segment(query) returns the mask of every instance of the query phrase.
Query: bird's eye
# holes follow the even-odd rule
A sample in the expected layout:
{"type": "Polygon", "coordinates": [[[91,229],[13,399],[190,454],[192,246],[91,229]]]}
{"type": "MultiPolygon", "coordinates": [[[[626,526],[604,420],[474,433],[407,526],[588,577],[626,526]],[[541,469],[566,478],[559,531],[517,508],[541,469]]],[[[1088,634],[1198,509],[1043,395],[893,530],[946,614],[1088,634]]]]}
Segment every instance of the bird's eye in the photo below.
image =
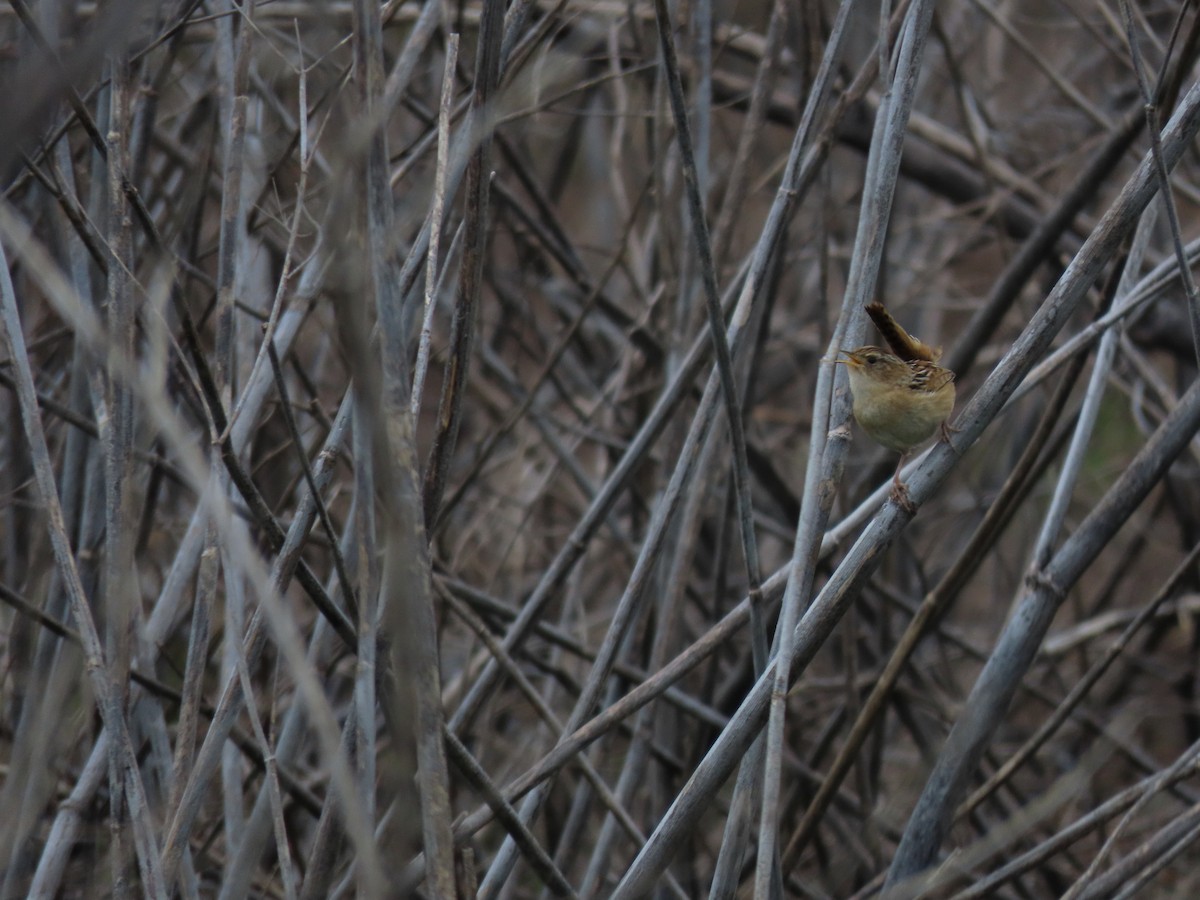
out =
{"type": "Polygon", "coordinates": [[[869,354],[867,357],[867,362],[872,365],[876,364],[880,361],[880,357],[876,354],[869,354]]]}

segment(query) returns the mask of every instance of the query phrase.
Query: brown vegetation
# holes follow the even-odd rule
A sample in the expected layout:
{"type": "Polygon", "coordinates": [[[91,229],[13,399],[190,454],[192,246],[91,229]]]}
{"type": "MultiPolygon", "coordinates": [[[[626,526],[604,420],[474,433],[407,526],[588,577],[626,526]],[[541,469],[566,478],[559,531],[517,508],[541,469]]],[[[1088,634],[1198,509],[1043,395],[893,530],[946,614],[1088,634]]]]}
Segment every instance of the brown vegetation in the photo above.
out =
{"type": "Polygon", "coordinates": [[[1191,4],[895,1],[882,48],[878,4],[822,2],[291,2],[13,3],[0,14],[0,173],[0,672],[0,897],[655,896],[1191,896],[1197,889],[1197,589],[1200,297],[1178,261],[1196,256],[1200,24],[1191,4]],[[836,351],[872,340],[863,306],[879,298],[959,376],[953,431],[906,471],[916,515],[885,498],[893,459],[853,427],[836,351]]]}

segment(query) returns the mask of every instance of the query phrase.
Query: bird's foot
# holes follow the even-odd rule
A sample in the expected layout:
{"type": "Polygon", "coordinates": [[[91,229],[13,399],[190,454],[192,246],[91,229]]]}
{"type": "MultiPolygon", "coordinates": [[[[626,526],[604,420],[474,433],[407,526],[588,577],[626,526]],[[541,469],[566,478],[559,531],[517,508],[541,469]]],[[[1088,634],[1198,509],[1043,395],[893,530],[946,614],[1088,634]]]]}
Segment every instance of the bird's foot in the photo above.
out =
{"type": "Polygon", "coordinates": [[[907,513],[911,516],[915,515],[917,511],[917,507],[912,501],[908,491],[907,485],[903,482],[895,480],[890,494],[890,498],[907,513]]]}
{"type": "Polygon", "coordinates": [[[949,425],[944,419],[940,425],[940,435],[942,440],[954,451],[956,455],[960,455],[951,438],[952,433],[958,433],[960,430],[949,425]]]}

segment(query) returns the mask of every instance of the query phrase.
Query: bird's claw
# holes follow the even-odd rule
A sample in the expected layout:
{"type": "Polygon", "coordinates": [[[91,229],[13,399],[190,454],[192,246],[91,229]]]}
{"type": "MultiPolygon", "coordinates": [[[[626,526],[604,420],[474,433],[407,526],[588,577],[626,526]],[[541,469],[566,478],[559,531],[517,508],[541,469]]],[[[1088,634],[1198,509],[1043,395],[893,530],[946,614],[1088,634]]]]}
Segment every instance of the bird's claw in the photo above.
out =
{"type": "Polygon", "coordinates": [[[890,495],[891,499],[907,513],[911,516],[916,514],[917,508],[911,499],[906,484],[895,480],[890,495]]]}
{"type": "Polygon", "coordinates": [[[951,438],[951,433],[958,433],[960,430],[949,425],[946,420],[940,424],[940,434],[941,438],[950,448],[956,455],[960,455],[951,438]]]}

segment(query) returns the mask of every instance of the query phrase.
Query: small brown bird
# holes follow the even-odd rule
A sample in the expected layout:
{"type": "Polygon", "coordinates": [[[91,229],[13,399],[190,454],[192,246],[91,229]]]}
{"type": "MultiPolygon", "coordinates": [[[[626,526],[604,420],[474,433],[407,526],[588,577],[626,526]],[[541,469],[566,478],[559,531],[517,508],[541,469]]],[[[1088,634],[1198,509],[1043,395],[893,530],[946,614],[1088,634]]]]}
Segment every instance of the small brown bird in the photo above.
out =
{"type": "Polygon", "coordinates": [[[871,304],[867,310],[896,354],[869,345],[841,352],[847,358],[839,360],[847,365],[853,402],[853,415],[865,432],[878,443],[901,454],[893,479],[892,498],[909,511],[914,511],[906,487],[899,474],[909,451],[928,440],[940,427],[947,438],[945,421],[952,412],[955,400],[954,372],[934,364],[941,352],[914,338],[901,328],[881,304],[871,304]]]}

